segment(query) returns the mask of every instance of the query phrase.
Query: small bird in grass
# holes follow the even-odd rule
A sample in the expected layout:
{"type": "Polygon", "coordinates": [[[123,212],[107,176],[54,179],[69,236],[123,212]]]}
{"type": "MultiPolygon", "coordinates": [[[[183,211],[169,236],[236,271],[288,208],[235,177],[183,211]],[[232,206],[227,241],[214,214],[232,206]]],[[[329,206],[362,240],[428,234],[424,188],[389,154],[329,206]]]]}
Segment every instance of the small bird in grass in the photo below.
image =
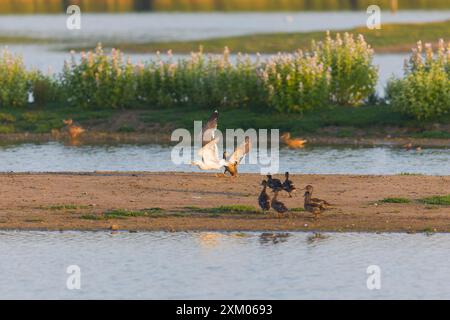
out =
{"type": "Polygon", "coordinates": [[[272,178],[272,175],[268,174],[270,175],[267,175],[268,180],[267,181],[268,184],[267,184],[270,189],[272,189],[273,192],[278,192],[283,190],[283,186],[280,180],[272,178]]]}
{"type": "Polygon", "coordinates": [[[296,188],[292,181],[289,178],[289,172],[286,172],[285,174],[285,178],[286,178],[282,185],[283,189],[284,190],[289,193],[289,197],[292,197],[292,193],[296,191],[296,188]]]}
{"type": "Polygon", "coordinates": [[[276,212],[280,213],[284,213],[288,211],[288,208],[282,202],[277,199],[278,195],[278,191],[276,191],[274,196],[271,202],[271,206],[276,212]]]}
{"type": "Polygon", "coordinates": [[[64,124],[66,124],[66,128],[71,139],[77,139],[81,134],[85,132],[85,128],[84,130],[81,126],[74,125],[73,120],[71,119],[66,119],[68,120],[63,120],[64,124]]]}
{"type": "Polygon", "coordinates": [[[281,141],[285,144],[291,149],[296,149],[303,148],[307,141],[299,138],[291,138],[291,134],[288,132],[281,134],[281,141]]]}
{"type": "Polygon", "coordinates": [[[261,184],[263,187],[263,188],[258,198],[258,201],[259,205],[263,211],[264,212],[270,210],[271,206],[271,201],[269,196],[266,191],[267,185],[267,181],[265,180],[263,180],[261,184]]]}

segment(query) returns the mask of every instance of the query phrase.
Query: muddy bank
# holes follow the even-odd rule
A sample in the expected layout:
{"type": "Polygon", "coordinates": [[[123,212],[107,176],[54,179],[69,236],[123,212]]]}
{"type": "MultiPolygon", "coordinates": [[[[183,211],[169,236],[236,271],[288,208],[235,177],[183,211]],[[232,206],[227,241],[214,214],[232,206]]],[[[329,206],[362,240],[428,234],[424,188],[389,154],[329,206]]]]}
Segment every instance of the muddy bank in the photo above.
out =
{"type": "Polygon", "coordinates": [[[246,209],[238,213],[217,210],[222,206],[245,208],[257,207],[257,199],[261,177],[255,174],[244,174],[235,179],[219,178],[212,174],[178,173],[127,173],[100,172],[76,174],[0,174],[1,207],[0,212],[0,229],[43,230],[104,230],[114,226],[123,230],[149,231],[154,230],[179,231],[195,230],[274,231],[315,230],[324,231],[419,232],[427,231],[450,232],[450,206],[432,205],[423,204],[419,199],[436,195],[450,195],[450,177],[422,176],[361,176],[339,175],[295,175],[291,178],[298,186],[315,185],[315,196],[329,200],[335,207],[323,213],[319,219],[314,219],[310,213],[302,212],[303,200],[300,192],[290,199],[284,193],[280,198],[291,210],[288,215],[263,214],[246,209]],[[384,203],[380,200],[391,197],[409,199],[410,203],[384,203]]]}

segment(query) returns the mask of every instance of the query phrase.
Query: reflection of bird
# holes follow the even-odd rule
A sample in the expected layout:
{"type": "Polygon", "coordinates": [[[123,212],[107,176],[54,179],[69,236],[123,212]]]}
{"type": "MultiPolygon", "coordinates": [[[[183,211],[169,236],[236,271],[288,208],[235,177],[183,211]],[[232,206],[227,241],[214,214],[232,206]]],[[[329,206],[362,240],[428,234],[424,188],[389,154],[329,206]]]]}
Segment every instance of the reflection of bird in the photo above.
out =
{"type": "Polygon", "coordinates": [[[219,114],[217,110],[212,113],[212,114],[207,122],[202,128],[201,136],[202,142],[202,146],[204,146],[215,138],[215,131],[217,130],[219,114]]]}
{"type": "Polygon", "coordinates": [[[73,120],[71,119],[67,119],[69,120],[63,120],[64,124],[66,124],[66,127],[68,131],[69,135],[71,139],[77,139],[81,134],[85,132],[85,131],[81,126],[77,126],[73,124],[73,120]]]}
{"type": "MultiPolygon", "coordinates": [[[[243,143],[237,148],[236,148],[234,152],[228,160],[226,165],[225,166],[224,176],[228,171],[230,173],[232,177],[237,177],[238,173],[237,169],[244,156],[250,152],[251,146],[250,138],[249,137],[245,137],[245,139],[243,143]]],[[[226,162],[227,153],[225,151],[223,154],[223,158],[226,162]]]]}
{"type": "Polygon", "coordinates": [[[292,192],[295,192],[296,190],[296,188],[292,181],[289,178],[289,172],[286,172],[285,175],[286,178],[282,185],[283,189],[284,190],[289,193],[289,197],[292,197],[292,192]]]}
{"type": "Polygon", "coordinates": [[[268,187],[273,190],[272,191],[276,192],[284,190],[281,182],[279,179],[276,179],[272,178],[272,175],[267,175],[268,181],[267,179],[268,185],[268,187]]]}
{"type": "Polygon", "coordinates": [[[270,198],[266,191],[267,185],[267,181],[265,180],[263,180],[261,184],[263,187],[263,188],[259,196],[258,201],[259,205],[263,211],[264,212],[270,210],[271,204],[270,198]]]}
{"type": "Polygon", "coordinates": [[[291,138],[291,134],[288,132],[285,133],[280,136],[282,142],[292,149],[296,149],[303,148],[307,140],[303,140],[299,138],[291,138]]]}
{"type": "Polygon", "coordinates": [[[279,213],[284,213],[288,211],[288,209],[281,201],[277,200],[278,195],[278,191],[276,191],[274,196],[271,202],[271,207],[276,211],[279,213]]]}

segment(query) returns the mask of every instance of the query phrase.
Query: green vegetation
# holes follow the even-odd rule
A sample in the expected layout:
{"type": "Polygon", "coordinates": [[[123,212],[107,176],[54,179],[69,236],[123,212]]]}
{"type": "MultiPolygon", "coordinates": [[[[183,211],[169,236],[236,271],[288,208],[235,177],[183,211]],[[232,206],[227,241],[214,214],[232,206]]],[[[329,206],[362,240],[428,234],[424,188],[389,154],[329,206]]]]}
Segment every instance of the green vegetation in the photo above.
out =
{"type": "MultiPolygon", "coordinates": [[[[293,52],[299,49],[305,50],[309,48],[312,41],[323,37],[323,32],[317,31],[313,32],[281,33],[259,34],[218,38],[205,40],[191,41],[156,42],[139,44],[131,43],[116,43],[112,42],[107,44],[108,47],[116,47],[128,52],[148,52],[150,53],[158,51],[165,52],[169,50],[181,53],[188,53],[197,51],[199,47],[203,47],[205,51],[215,53],[221,53],[226,46],[234,52],[263,53],[293,52]]],[[[439,22],[415,24],[383,24],[382,30],[370,30],[365,27],[361,27],[340,31],[342,33],[347,32],[353,34],[361,34],[377,53],[388,52],[409,52],[419,39],[425,42],[437,44],[440,37],[446,39],[450,38],[450,20],[443,22],[439,22]]],[[[332,36],[336,33],[332,31],[332,36]]]]}
{"type": "Polygon", "coordinates": [[[434,196],[422,199],[420,201],[425,204],[432,205],[443,205],[447,206],[450,205],[450,195],[445,195],[447,196],[434,196]]]}
{"type": "Polygon", "coordinates": [[[139,210],[134,210],[118,209],[107,211],[103,214],[106,219],[116,219],[132,217],[142,217],[157,216],[161,216],[164,212],[164,210],[160,208],[151,208],[147,209],[139,210]]]}
{"type": "Polygon", "coordinates": [[[186,209],[192,212],[203,213],[212,214],[210,215],[227,214],[256,214],[261,213],[261,211],[252,206],[242,205],[226,205],[222,206],[211,208],[186,207],[185,210],[186,209]]]}
{"type": "MultiPolygon", "coordinates": [[[[351,35],[346,33],[343,37],[337,33],[335,40],[328,34],[323,42],[313,43],[310,51],[276,56],[266,61],[253,61],[247,57],[238,56],[236,64],[230,61],[228,48],[221,56],[207,56],[201,51],[192,54],[190,58],[173,61],[170,54],[167,61],[158,58],[145,64],[133,64],[130,60],[124,61],[122,54],[115,49],[107,56],[99,45],[94,52],[82,53],[80,63],[75,60],[65,66],[61,78],[60,93],[52,89],[51,97],[63,96],[65,101],[73,106],[80,106],[88,108],[128,108],[138,105],[150,105],[154,107],[193,106],[204,108],[214,105],[228,108],[257,106],[284,112],[301,112],[329,104],[350,105],[360,105],[374,94],[377,80],[377,70],[372,64],[373,52],[361,36],[356,39],[351,35]]],[[[55,88],[50,81],[46,87],[55,88]]]]}
{"type": "Polygon", "coordinates": [[[411,115],[419,119],[436,118],[450,113],[450,42],[447,46],[442,39],[438,44],[437,54],[433,52],[431,45],[426,44],[425,54],[423,51],[422,43],[419,42],[409,62],[406,66],[405,77],[402,79],[393,79],[388,85],[387,92],[388,100],[392,105],[393,108],[403,113],[411,115]]]}
{"type": "Polygon", "coordinates": [[[411,203],[411,200],[406,198],[394,197],[388,197],[390,198],[386,198],[380,201],[381,203],[385,203],[402,204],[411,203]]]}

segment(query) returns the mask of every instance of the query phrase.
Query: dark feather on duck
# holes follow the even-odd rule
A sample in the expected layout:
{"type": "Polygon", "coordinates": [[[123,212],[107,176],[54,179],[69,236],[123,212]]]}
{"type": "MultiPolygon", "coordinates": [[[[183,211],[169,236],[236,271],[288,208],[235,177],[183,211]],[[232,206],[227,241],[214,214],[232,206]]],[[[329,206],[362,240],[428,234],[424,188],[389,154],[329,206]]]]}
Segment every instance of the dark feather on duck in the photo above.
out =
{"type": "Polygon", "coordinates": [[[263,180],[261,186],[262,184],[263,188],[259,196],[258,201],[259,205],[263,211],[264,212],[270,210],[271,204],[270,198],[266,191],[267,185],[267,181],[265,180],[263,180]]]}
{"type": "Polygon", "coordinates": [[[289,181],[289,172],[286,172],[285,175],[286,178],[282,185],[283,189],[284,190],[289,193],[289,197],[292,197],[292,192],[295,192],[296,190],[296,188],[294,184],[290,179],[289,181]]]}
{"type": "Polygon", "coordinates": [[[281,201],[277,200],[278,194],[278,192],[275,192],[275,194],[271,202],[271,207],[276,211],[279,213],[284,213],[288,211],[288,209],[281,201]]]}
{"type": "Polygon", "coordinates": [[[274,191],[272,192],[278,192],[283,190],[283,186],[280,180],[272,178],[272,175],[267,175],[268,181],[267,179],[268,187],[274,191]]]}

